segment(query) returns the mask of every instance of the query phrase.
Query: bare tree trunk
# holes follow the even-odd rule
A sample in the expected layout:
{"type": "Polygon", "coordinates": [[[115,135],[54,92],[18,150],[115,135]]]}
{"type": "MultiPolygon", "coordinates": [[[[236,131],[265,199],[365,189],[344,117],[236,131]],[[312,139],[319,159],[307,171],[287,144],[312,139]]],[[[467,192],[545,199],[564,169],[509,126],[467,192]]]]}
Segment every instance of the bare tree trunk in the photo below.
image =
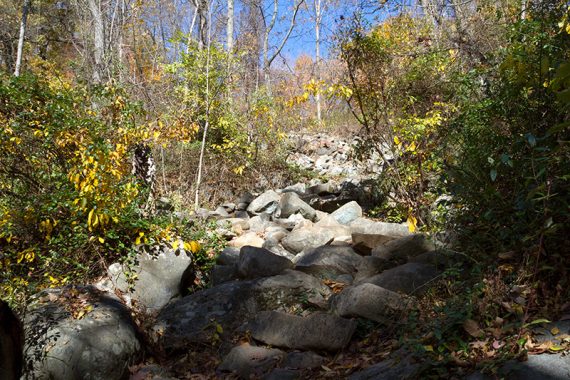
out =
{"type": "Polygon", "coordinates": [[[206,9],[208,18],[207,23],[208,28],[207,32],[206,47],[207,51],[206,66],[206,116],[203,136],[201,146],[196,184],[195,201],[195,211],[199,210],[199,193],[202,177],[202,171],[207,135],[209,127],[210,105],[210,90],[209,86],[210,60],[211,36],[211,12],[209,4],[208,4],[206,9]]]}
{"type": "Polygon", "coordinates": [[[522,20],[526,19],[527,13],[527,0],[521,0],[521,20],[522,20]]]}
{"type": "MultiPolygon", "coordinates": [[[[316,36],[315,45],[315,54],[316,60],[315,64],[316,78],[319,85],[321,80],[320,61],[320,29],[322,18],[322,7],[321,0],[314,0],[315,14],[315,38],[316,36]]],[[[315,99],[316,101],[317,119],[320,124],[321,120],[321,99],[320,92],[317,88],[317,91],[315,99]]]]}
{"type": "Polygon", "coordinates": [[[101,4],[96,0],[87,0],[93,23],[93,30],[94,56],[93,79],[95,83],[99,83],[102,81],[103,77],[105,54],[105,31],[102,11],[101,8],[101,4]]]}
{"type": "Polygon", "coordinates": [[[227,3],[227,49],[230,54],[233,50],[233,45],[234,23],[234,0],[228,0],[227,3]]]}
{"type": "Polygon", "coordinates": [[[14,76],[18,77],[20,73],[21,65],[23,57],[23,49],[27,22],[27,18],[31,5],[31,0],[25,0],[22,9],[22,16],[20,26],[19,38],[18,42],[17,55],[15,67],[14,76]]]}

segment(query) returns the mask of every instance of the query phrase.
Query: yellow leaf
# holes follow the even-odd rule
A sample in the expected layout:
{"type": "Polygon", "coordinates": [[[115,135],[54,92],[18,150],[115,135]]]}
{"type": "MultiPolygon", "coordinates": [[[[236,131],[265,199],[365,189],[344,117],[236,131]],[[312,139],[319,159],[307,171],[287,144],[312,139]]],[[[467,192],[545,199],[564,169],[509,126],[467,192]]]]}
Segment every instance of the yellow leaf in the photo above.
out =
{"type": "Polygon", "coordinates": [[[424,348],[426,352],[434,352],[433,346],[431,345],[425,345],[424,348]]]}
{"type": "Polygon", "coordinates": [[[559,328],[555,327],[554,327],[550,330],[553,335],[556,335],[560,333],[560,332],[559,328]]]}
{"type": "Polygon", "coordinates": [[[89,212],[88,216],[88,220],[87,223],[90,228],[91,224],[93,216],[95,210],[93,209],[89,212]]]}
{"type": "Polygon", "coordinates": [[[196,241],[191,241],[190,244],[190,250],[192,253],[196,253],[200,251],[201,247],[199,243],[196,241]]]}
{"type": "Polygon", "coordinates": [[[399,146],[400,144],[401,146],[401,142],[399,138],[397,137],[399,136],[395,136],[394,139],[393,138],[395,144],[399,146]]]}
{"type": "Polygon", "coordinates": [[[408,228],[411,233],[415,232],[417,228],[417,219],[412,215],[410,215],[407,220],[408,224],[408,228]]]}
{"type": "Polygon", "coordinates": [[[98,239],[100,243],[104,243],[105,239],[101,237],[98,238],[98,239]]]}
{"type": "Polygon", "coordinates": [[[172,243],[172,247],[174,250],[178,249],[179,245],[180,247],[180,242],[181,241],[177,240],[172,243]]]}
{"type": "Polygon", "coordinates": [[[555,352],[564,350],[564,347],[558,345],[554,345],[550,347],[549,350],[555,352]]]}

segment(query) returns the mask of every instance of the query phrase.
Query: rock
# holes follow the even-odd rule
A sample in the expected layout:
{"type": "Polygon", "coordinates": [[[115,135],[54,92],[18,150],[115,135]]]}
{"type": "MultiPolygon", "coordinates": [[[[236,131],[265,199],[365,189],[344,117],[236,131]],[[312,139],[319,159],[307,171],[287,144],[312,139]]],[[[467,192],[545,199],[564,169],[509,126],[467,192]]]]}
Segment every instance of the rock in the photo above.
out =
{"type": "Polygon", "coordinates": [[[534,340],[538,343],[551,342],[557,345],[563,345],[563,338],[570,336],[570,320],[561,320],[543,324],[543,325],[533,328],[532,331],[534,340]],[[552,331],[555,331],[558,330],[557,334],[553,334],[552,331]]]}
{"type": "Polygon", "coordinates": [[[242,211],[246,210],[249,205],[255,198],[251,193],[247,192],[244,194],[238,199],[236,209],[238,211],[242,211]]]}
{"type": "Polygon", "coordinates": [[[322,278],[333,278],[339,275],[346,274],[355,275],[362,262],[362,257],[355,253],[350,247],[336,246],[322,246],[303,252],[295,258],[296,265],[295,269],[322,278]]]}
{"type": "Polygon", "coordinates": [[[351,232],[356,233],[382,235],[395,238],[410,235],[410,233],[407,224],[388,223],[380,222],[375,222],[368,219],[362,218],[358,218],[350,223],[351,232]]]}
{"type": "Polygon", "coordinates": [[[284,270],[293,268],[294,264],[289,259],[275,254],[265,249],[249,246],[244,246],[241,249],[237,267],[239,275],[244,278],[248,278],[250,279],[262,277],[268,277],[282,273],[284,270]]]}
{"type": "Polygon", "coordinates": [[[241,218],[227,218],[225,219],[221,219],[216,222],[217,225],[221,227],[228,227],[234,232],[239,234],[244,233],[242,232],[250,229],[250,225],[248,221],[241,218]]]}
{"type": "Polygon", "coordinates": [[[141,346],[137,338],[136,328],[130,317],[130,311],[113,295],[99,291],[92,287],[68,287],[61,289],[49,289],[38,294],[34,302],[29,306],[25,323],[27,333],[26,342],[27,347],[26,352],[30,353],[29,359],[32,363],[32,368],[29,374],[32,378],[78,380],[86,379],[117,380],[125,378],[128,374],[128,369],[138,358],[141,346]]]}
{"type": "Polygon", "coordinates": [[[158,254],[151,254],[145,251],[137,254],[137,265],[130,270],[138,276],[134,284],[134,288],[130,289],[125,275],[123,266],[119,264],[113,264],[108,269],[108,275],[112,284],[112,290],[118,290],[126,295],[129,300],[136,301],[138,305],[151,312],[158,311],[172,299],[180,295],[180,282],[186,269],[191,266],[192,260],[181,247],[177,251],[166,246],[157,246],[158,254]]]}
{"type": "Polygon", "coordinates": [[[440,249],[430,251],[411,258],[407,261],[418,263],[429,264],[433,265],[439,269],[444,268],[448,266],[454,261],[454,256],[458,254],[450,250],[440,249]]]}
{"type": "Polygon", "coordinates": [[[354,250],[364,255],[370,255],[372,250],[378,246],[387,243],[395,238],[384,235],[374,234],[356,233],[352,233],[352,241],[354,246],[354,250]]]}
{"type": "Polygon", "coordinates": [[[340,237],[350,237],[351,233],[350,228],[339,223],[335,218],[330,215],[328,215],[321,218],[314,226],[325,228],[333,233],[335,237],[339,238],[340,237]]]}
{"type": "Polygon", "coordinates": [[[352,201],[345,204],[332,213],[331,216],[335,218],[338,222],[344,225],[347,225],[358,218],[362,217],[362,209],[356,201],[352,201]]]}
{"type": "Polygon", "coordinates": [[[260,312],[250,326],[252,337],[257,340],[273,346],[284,347],[296,349],[313,350],[337,351],[345,347],[349,342],[356,328],[356,321],[341,318],[325,313],[314,313],[304,317],[273,311],[260,312]]]}
{"type": "Polygon", "coordinates": [[[161,197],[157,200],[156,204],[156,208],[159,210],[168,211],[170,212],[175,210],[175,208],[170,199],[166,197],[161,197]]]}
{"type": "Polygon", "coordinates": [[[263,239],[254,232],[248,232],[236,238],[235,238],[227,244],[232,247],[240,248],[244,246],[262,247],[264,243],[264,239],[263,239]]]}
{"type": "Polygon", "coordinates": [[[308,227],[293,231],[281,241],[284,248],[293,253],[298,253],[304,250],[315,248],[333,241],[335,236],[334,232],[324,227],[308,227]]]}
{"type": "Polygon", "coordinates": [[[440,272],[433,266],[428,264],[414,263],[407,263],[385,271],[379,274],[363,280],[364,283],[371,283],[395,292],[401,292],[407,294],[421,294],[427,290],[430,282],[439,276],[440,272]]]}
{"type": "Polygon", "coordinates": [[[266,240],[263,246],[263,248],[279,256],[281,256],[286,258],[292,261],[295,257],[292,253],[288,251],[278,242],[274,240],[266,240]]]}
{"type": "Polygon", "coordinates": [[[237,279],[238,277],[237,265],[214,265],[211,271],[211,281],[214,286],[227,282],[237,279]]]}
{"type": "Polygon", "coordinates": [[[247,208],[248,213],[257,214],[264,212],[271,214],[276,210],[278,203],[280,199],[280,195],[273,190],[269,190],[259,196],[252,201],[247,208]]]}
{"type": "Polygon", "coordinates": [[[371,252],[372,256],[380,257],[382,259],[394,261],[399,263],[403,263],[407,261],[411,258],[435,249],[435,245],[427,239],[426,235],[419,234],[415,234],[396,239],[388,242],[386,244],[375,247],[371,252]]]}
{"type": "Polygon", "coordinates": [[[265,231],[265,237],[266,241],[272,240],[273,241],[277,243],[281,241],[289,232],[287,229],[281,226],[269,226],[265,231]]]}
{"type": "Polygon", "coordinates": [[[367,283],[346,288],[340,293],[334,296],[331,300],[331,308],[334,313],[342,317],[361,317],[378,322],[384,322],[393,321],[395,316],[398,320],[398,314],[407,309],[409,305],[409,300],[399,294],[372,284],[367,283]]]}
{"type": "Polygon", "coordinates": [[[312,220],[316,219],[316,213],[314,209],[306,203],[300,199],[296,193],[292,192],[287,192],[282,195],[279,202],[278,211],[276,215],[281,218],[287,218],[292,215],[298,213],[302,215],[305,219],[312,220]]]}
{"type": "Polygon", "coordinates": [[[418,379],[421,371],[422,366],[409,356],[402,358],[394,358],[385,360],[366,369],[352,374],[348,379],[351,380],[393,380],[418,379]]]}
{"type": "Polygon", "coordinates": [[[354,282],[360,282],[365,279],[371,277],[396,266],[396,264],[380,258],[372,256],[366,256],[362,258],[361,266],[359,266],[354,282]]]}
{"type": "Polygon", "coordinates": [[[234,214],[235,217],[238,218],[246,220],[250,218],[250,217],[246,210],[245,212],[245,207],[247,207],[247,205],[245,205],[244,208],[244,210],[236,210],[236,212],[234,214]]]}
{"type": "Polygon", "coordinates": [[[276,368],[263,378],[263,380],[293,380],[300,379],[300,374],[298,371],[287,369],[280,368],[276,368]]]}
{"type": "Polygon", "coordinates": [[[146,364],[141,366],[139,365],[135,368],[131,368],[132,373],[130,374],[129,379],[134,380],[140,379],[149,380],[176,380],[176,378],[170,375],[166,369],[154,364],[146,364]]]}
{"type": "Polygon", "coordinates": [[[288,353],[283,362],[281,366],[284,368],[295,369],[307,369],[320,368],[323,363],[325,362],[325,358],[311,351],[307,351],[305,352],[292,352],[288,353]]]}
{"type": "Polygon", "coordinates": [[[555,354],[529,355],[527,361],[523,362],[512,360],[507,362],[498,370],[498,374],[503,378],[521,380],[533,380],[537,379],[546,380],[558,380],[570,378],[570,356],[560,353],[555,354]]]}
{"type": "Polygon", "coordinates": [[[237,264],[237,263],[239,259],[240,249],[235,247],[225,247],[218,255],[216,258],[216,263],[220,265],[232,265],[237,264]]]}
{"type": "Polygon", "coordinates": [[[356,200],[351,197],[332,195],[328,195],[315,200],[315,201],[309,204],[317,210],[326,212],[331,213],[335,211],[344,205],[350,202],[356,200]]]}
{"type": "Polygon", "coordinates": [[[229,213],[233,213],[236,209],[236,204],[234,203],[228,202],[223,204],[222,204],[221,208],[222,207],[229,213]]]}
{"type": "Polygon", "coordinates": [[[168,353],[186,349],[195,344],[209,344],[216,327],[212,323],[212,319],[223,328],[222,339],[227,339],[246,321],[254,317],[260,312],[266,310],[301,310],[312,302],[324,302],[330,295],[330,289],[322,284],[318,279],[298,271],[286,270],[283,274],[256,280],[227,282],[208,289],[201,290],[183,298],[176,300],[164,308],[157,317],[157,322],[153,328],[158,337],[159,342],[168,353]]]}
{"type": "Polygon", "coordinates": [[[4,301],[0,300],[0,379],[11,380],[15,380],[20,379],[23,367],[24,333],[21,323],[19,319],[4,301]]]}
{"type": "Polygon", "coordinates": [[[306,192],[306,185],[303,183],[296,183],[296,184],[288,186],[283,189],[283,193],[289,192],[293,192],[298,194],[299,195],[305,194],[306,192]]]}
{"type": "Polygon", "coordinates": [[[307,193],[315,194],[320,196],[333,194],[338,193],[338,186],[331,182],[328,182],[324,184],[321,183],[311,186],[307,189],[307,193]]]}
{"type": "Polygon", "coordinates": [[[271,217],[270,215],[264,212],[249,219],[250,230],[254,232],[262,232],[266,229],[271,226],[271,220],[270,222],[271,217]]]}
{"type": "Polygon", "coordinates": [[[227,218],[230,216],[228,212],[224,207],[220,206],[210,213],[210,215],[215,216],[217,216],[223,218],[227,218]]]}
{"type": "Polygon", "coordinates": [[[262,347],[252,346],[247,342],[239,346],[234,347],[224,359],[218,368],[221,371],[237,373],[242,379],[249,379],[253,376],[258,378],[275,366],[285,355],[283,351],[276,349],[271,349],[262,347]]]}

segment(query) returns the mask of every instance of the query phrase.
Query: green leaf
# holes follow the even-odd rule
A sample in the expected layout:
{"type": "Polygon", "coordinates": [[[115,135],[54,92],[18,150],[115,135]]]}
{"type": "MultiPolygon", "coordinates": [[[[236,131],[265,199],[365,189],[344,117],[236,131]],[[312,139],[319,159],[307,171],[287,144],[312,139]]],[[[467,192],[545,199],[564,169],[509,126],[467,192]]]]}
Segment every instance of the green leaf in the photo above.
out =
{"type": "Polygon", "coordinates": [[[541,318],[543,319],[537,319],[530,322],[524,325],[525,328],[531,326],[544,323],[550,323],[551,321],[547,319],[541,318]]]}
{"type": "Polygon", "coordinates": [[[493,181],[495,181],[497,177],[497,173],[496,169],[492,169],[490,172],[490,175],[491,181],[495,182],[493,181]]]}

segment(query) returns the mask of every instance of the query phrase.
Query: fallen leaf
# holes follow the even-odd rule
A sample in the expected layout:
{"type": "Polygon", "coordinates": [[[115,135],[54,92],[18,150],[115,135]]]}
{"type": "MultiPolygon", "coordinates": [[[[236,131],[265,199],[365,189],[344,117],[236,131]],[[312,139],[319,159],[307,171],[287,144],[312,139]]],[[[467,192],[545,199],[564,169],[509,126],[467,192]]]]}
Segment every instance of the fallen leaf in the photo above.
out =
{"type": "Polygon", "coordinates": [[[463,327],[466,332],[473,337],[479,337],[483,335],[483,331],[479,328],[479,326],[477,322],[471,319],[467,319],[463,324],[463,327]]]}
{"type": "Polygon", "coordinates": [[[558,335],[560,332],[559,328],[555,327],[554,327],[549,331],[554,335],[558,335]]]}

